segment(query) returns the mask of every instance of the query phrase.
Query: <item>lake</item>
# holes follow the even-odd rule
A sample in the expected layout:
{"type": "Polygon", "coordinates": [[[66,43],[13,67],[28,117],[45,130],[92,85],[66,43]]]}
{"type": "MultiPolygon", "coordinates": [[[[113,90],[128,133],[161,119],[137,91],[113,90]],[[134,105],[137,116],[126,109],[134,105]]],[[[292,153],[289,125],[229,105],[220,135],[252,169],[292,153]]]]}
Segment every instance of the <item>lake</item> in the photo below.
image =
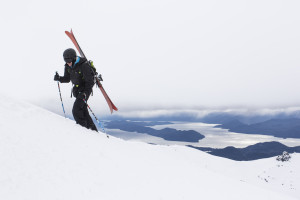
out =
{"type": "Polygon", "coordinates": [[[107,134],[126,140],[140,141],[148,143],[152,143],[162,145],[191,145],[195,146],[202,147],[223,148],[229,146],[233,146],[238,148],[242,148],[251,145],[262,142],[277,141],[288,146],[292,147],[296,146],[300,146],[300,139],[287,139],[279,138],[271,136],[263,135],[246,134],[230,132],[226,129],[218,128],[214,128],[217,124],[194,123],[184,122],[171,122],[174,124],[160,125],[152,126],[150,127],[159,130],[165,128],[173,128],[179,130],[194,130],[200,133],[206,137],[197,143],[184,142],[174,141],[167,141],[161,138],[139,133],[123,131],[115,129],[109,129],[107,134]]]}

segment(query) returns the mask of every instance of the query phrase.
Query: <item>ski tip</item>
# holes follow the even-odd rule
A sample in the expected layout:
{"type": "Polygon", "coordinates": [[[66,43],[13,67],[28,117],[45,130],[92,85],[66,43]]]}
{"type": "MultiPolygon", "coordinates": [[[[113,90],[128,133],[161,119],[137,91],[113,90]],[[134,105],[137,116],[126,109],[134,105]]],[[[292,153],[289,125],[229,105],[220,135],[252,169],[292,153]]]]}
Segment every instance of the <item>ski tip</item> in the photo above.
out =
{"type": "Polygon", "coordinates": [[[118,111],[118,108],[114,106],[113,105],[111,113],[114,111],[118,111]]]}
{"type": "Polygon", "coordinates": [[[73,34],[72,29],[70,31],[66,31],[64,32],[68,35],[69,33],[70,35],[73,34]]]}

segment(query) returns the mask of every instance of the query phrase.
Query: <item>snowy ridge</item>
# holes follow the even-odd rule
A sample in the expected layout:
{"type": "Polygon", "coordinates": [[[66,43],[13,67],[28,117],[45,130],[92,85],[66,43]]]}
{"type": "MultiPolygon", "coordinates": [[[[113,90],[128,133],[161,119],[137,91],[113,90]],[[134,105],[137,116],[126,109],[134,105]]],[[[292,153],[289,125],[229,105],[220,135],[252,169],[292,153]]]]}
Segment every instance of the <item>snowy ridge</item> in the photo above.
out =
{"type": "Polygon", "coordinates": [[[0,199],[10,200],[15,199],[45,199],[78,200],[86,199],[90,200],[97,199],[147,199],[151,200],[160,199],[221,199],[240,200],[265,199],[280,200],[299,199],[299,169],[295,168],[300,165],[300,154],[292,154],[292,162],[284,163],[276,162],[274,158],[248,162],[238,162],[212,156],[194,149],[180,146],[168,146],[152,145],[136,142],[130,142],[112,137],[108,140],[104,134],[99,134],[76,125],[75,122],[30,104],[8,99],[0,96],[0,199]],[[281,186],[282,181],[286,181],[287,185],[281,186]],[[291,176],[284,176],[287,172],[291,176]],[[268,185],[264,178],[269,180],[268,185]]]}

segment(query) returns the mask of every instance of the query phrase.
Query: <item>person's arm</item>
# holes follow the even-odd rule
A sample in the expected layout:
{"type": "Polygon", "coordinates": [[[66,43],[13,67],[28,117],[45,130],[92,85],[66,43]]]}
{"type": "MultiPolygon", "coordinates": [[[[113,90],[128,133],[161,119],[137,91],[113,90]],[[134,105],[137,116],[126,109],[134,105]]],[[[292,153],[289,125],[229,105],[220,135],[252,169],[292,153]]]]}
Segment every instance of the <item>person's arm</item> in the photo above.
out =
{"type": "Polygon", "coordinates": [[[62,83],[66,83],[70,82],[70,74],[67,69],[67,67],[65,67],[64,76],[60,76],[59,79],[60,82],[62,83]]]}

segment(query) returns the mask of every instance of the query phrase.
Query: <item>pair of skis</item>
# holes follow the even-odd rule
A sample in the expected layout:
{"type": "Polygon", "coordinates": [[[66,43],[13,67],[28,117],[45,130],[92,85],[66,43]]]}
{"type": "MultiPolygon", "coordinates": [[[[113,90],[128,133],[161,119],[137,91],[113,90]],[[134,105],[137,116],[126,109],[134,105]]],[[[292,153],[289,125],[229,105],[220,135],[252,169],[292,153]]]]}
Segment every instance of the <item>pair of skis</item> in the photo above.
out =
{"type": "MultiPolygon", "coordinates": [[[[103,85],[101,84],[100,79],[98,76],[95,76],[96,80],[96,83],[97,85],[100,89],[110,109],[112,115],[113,111],[113,110],[118,111],[117,107],[115,106],[109,97],[104,89],[103,85]]],[[[69,31],[71,32],[65,31],[66,34],[71,40],[80,54],[82,56],[80,57],[86,58],[86,57],[83,52],[78,43],[72,31],[73,30],[69,31]]]]}

